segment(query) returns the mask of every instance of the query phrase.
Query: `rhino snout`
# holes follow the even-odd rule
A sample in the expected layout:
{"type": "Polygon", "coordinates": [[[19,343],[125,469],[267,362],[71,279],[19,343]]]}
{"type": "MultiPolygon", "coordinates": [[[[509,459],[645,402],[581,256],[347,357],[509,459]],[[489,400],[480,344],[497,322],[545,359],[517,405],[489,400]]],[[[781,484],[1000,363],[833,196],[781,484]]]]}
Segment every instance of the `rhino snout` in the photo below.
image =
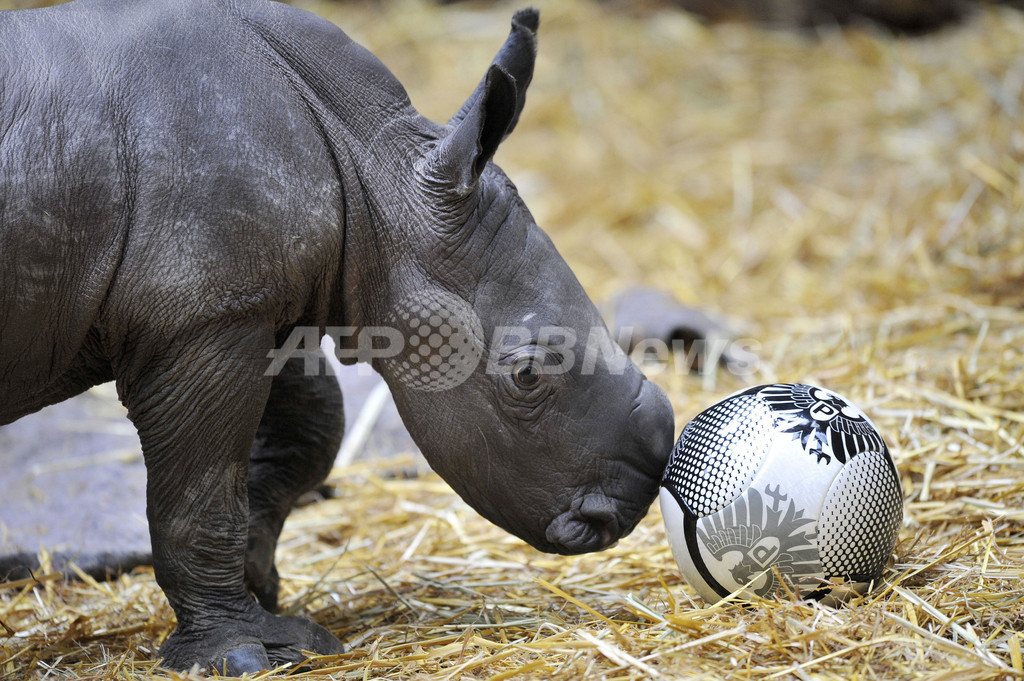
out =
{"type": "Polygon", "coordinates": [[[648,380],[644,379],[629,419],[628,428],[638,446],[637,460],[633,462],[638,469],[650,477],[660,481],[668,460],[675,438],[674,432],[675,426],[673,409],[667,396],[661,388],[648,380]]]}
{"type": "Polygon", "coordinates": [[[555,553],[572,554],[604,550],[631,531],[643,516],[655,496],[674,441],[674,415],[668,398],[658,386],[644,379],[640,387],[614,456],[619,460],[605,467],[605,477],[600,486],[606,493],[587,493],[576,498],[567,510],[555,516],[546,528],[545,540],[555,553]]]}

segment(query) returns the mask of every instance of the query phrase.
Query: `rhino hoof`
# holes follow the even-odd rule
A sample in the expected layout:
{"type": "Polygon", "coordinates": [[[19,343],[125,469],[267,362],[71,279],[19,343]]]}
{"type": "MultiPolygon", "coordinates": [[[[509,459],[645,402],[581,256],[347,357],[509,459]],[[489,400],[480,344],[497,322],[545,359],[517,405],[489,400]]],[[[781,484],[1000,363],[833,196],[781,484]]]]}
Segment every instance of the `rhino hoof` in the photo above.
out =
{"type": "Polygon", "coordinates": [[[254,673],[270,668],[270,662],[266,651],[263,645],[256,643],[249,643],[225,652],[220,664],[213,660],[213,666],[218,673],[223,673],[228,676],[240,676],[244,673],[254,673]]]}
{"type": "Polygon", "coordinates": [[[199,631],[177,629],[161,647],[162,667],[174,670],[187,670],[195,666],[204,667],[209,671],[230,676],[238,676],[244,673],[254,673],[288,664],[298,667],[305,663],[310,654],[321,655],[341,654],[345,650],[340,641],[325,628],[307,619],[271,615],[261,610],[256,622],[241,623],[226,623],[199,631]]]}
{"type": "Polygon", "coordinates": [[[275,616],[268,629],[261,633],[260,637],[264,642],[270,662],[276,667],[288,663],[299,665],[309,657],[303,651],[321,655],[341,654],[346,650],[340,641],[324,627],[304,618],[275,616]]]}

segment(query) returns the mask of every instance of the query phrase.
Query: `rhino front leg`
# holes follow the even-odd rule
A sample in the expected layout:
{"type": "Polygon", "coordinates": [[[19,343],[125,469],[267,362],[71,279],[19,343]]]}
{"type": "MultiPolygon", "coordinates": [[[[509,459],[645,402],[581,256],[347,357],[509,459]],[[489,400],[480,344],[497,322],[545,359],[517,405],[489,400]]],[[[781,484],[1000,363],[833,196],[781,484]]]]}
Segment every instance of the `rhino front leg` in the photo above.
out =
{"type": "Polygon", "coordinates": [[[342,395],[336,377],[327,374],[327,363],[321,357],[318,374],[311,376],[304,375],[305,360],[296,358],[289,361],[273,380],[269,398],[258,429],[250,460],[249,477],[249,532],[245,563],[246,584],[264,608],[271,612],[277,611],[278,576],[274,561],[274,555],[281,528],[294,503],[302,494],[313,489],[327,477],[336,456],[344,430],[342,395]]]}
{"type": "Polygon", "coordinates": [[[341,644],[325,629],[305,619],[272,616],[252,599],[245,586],[244,568],[249,522],[248,486],[250,452],[271,388],[271,379],[263,376],[265,350],[273,345],[272,333],[206,327],[202,334],[164,344],[157,355],[133,358],[118,371],[119,389],[139,433],[147,469],[147,510],[152,544],[155,575],[177,617],[177,628],[159,650],[165,667],[185,670],[195,665],[234,675],[269,668],[272,662],[302,662],[304,650],[327,654],[341,651],[341,644]]]}

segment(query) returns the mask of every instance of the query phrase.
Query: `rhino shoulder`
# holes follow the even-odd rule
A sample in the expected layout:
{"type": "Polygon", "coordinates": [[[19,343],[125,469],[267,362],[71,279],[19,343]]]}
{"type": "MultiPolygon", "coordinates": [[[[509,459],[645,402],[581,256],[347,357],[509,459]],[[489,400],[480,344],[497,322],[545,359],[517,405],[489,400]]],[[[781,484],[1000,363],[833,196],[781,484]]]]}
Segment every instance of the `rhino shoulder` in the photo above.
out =
{"type": "Polygon", "coordinates": [[[314,96],[339,116],[346,117],[346,109],[357,102],[364,108],[376,108],[387,113],[407,110],[411,105],[405,88],[380,60],[328,20],[296,7],[268,0],[225,0],[235,17],[250,28],[259,39],[310,88],[314,96]]]}

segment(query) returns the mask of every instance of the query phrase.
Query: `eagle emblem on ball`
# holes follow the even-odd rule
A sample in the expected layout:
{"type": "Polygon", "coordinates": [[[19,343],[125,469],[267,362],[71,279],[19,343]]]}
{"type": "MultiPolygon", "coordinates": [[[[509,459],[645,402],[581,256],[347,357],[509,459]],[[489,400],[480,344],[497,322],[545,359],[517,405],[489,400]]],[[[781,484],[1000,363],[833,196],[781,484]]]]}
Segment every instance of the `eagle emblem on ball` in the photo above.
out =
{"type": "Polygon", "coordinates": [[[818,463],[830,463],[833,458],[844,464],[858,454],[867,451],[888,452],[884,441],[861,410],[833,392],[819,387],[803,384],[774,384],[750,389],[745,394],[758,395],[782,420],[783,430],[798,438],[807,453],[815,456],[818,463]]]}

